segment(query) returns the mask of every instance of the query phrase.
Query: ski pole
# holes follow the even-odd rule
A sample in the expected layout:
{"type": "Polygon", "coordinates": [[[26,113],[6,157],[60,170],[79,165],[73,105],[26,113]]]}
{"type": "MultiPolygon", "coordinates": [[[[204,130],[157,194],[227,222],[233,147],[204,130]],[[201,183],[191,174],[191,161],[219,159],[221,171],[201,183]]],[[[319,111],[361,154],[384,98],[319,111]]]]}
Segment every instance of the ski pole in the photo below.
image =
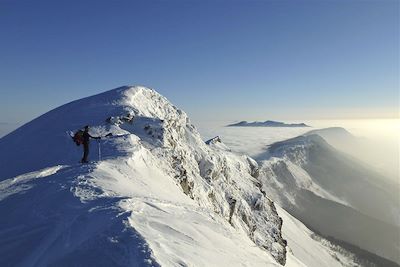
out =
{"type": "Polygon", "coordinates": [[[98,156],[100,162],[101,160],[101,147],[100,140],[98,140],[98,156]]]}

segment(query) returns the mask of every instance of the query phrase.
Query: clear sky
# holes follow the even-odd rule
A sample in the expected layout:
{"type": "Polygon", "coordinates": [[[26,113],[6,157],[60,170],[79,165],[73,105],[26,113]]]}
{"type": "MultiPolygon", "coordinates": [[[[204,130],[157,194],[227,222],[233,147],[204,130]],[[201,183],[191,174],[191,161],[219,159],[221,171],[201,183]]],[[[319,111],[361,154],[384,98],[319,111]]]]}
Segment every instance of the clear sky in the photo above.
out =
{"type": "Polygon", "coordinates": [[[286,119],[291,120],[337,118],[370,118],[399,116],[399,1],[354,1],[350,0],[338,1],[193,1],[138,1],[112,0],[106,1],[60,0],[42,1],[0,0],[0,123],[24,123],[49,110],[70,101],[128,84],[139,84],[154,88],[188,113],[195,120],[219,119],[228,120],[286,119]]]}

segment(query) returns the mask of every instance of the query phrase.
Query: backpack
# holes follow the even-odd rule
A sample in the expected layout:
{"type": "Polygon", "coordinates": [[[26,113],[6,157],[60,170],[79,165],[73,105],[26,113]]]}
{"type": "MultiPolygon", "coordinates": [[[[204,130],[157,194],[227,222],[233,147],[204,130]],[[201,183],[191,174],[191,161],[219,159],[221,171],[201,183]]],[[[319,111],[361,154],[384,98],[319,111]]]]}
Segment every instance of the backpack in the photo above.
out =
{"type": "Polygon", "coordinates": [[[83,135],[84,131],[80,130],[78,130],[74,135],[72,138],[76,145],[79,146],[81,144],[83,144],[83,135]]]}

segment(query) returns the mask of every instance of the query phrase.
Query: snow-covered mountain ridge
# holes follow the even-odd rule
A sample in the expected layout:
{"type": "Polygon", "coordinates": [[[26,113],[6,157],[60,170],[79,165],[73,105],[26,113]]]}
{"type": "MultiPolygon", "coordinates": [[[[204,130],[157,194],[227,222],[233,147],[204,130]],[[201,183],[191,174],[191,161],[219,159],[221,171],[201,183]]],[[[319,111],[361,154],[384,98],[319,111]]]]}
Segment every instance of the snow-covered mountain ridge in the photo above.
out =
{"type": "MultiPolygon", "coordinates": [[[[395,184],[390,184],[371,169],[349,156],[337,150],[329,144],[320,136],[315,133],[319,131],[313,131],[308,134],[272,144],[260,158],[260,178],[262,182],[264,191],[282,207],[308,226],[320,233],[349,243],[392,261],[393,266],[400,261],[399,254],[399,230],[398,189],[395,184]]],[[[331,131],[344,135],[345,131],[335,128],[331,131]]],[[[325,134],[329,134],[329,129],[325,129],[325,134]]]]}
{"type": "MultiPolygon", "coordinates": [[[[9,217],[1,216],[2,240],[11,240],[16,244],[26,242],[38,243],[38,236],[28,234],[32,229],[48,223],[49,218],[55,216],[51,237],[44,231],[39,231],[39,240],[50,239],[21,259],[5,241],[0,254],[9,253],[7,258],[12,265],[29,261],[33,265],[50,265],[78,261],[77,251],[91,248],[89,244],[108,241],[122,244],[116,232],[108,228],[109,224],[102,225],[99,235],[84,234],[83,240],[70,235],[79,225],[69,215],[78,198],[80,208],[94,214],[100,208],[91,204],[103,199],[115,204],[103,208],[117,215],[113,220],[118,222],[118,230],[129,221],[129,233],[121,239],[134,234],[140,242],[151,247],[143,252],[148,264],[158,263],[165,266],[176,265],[180,260],[183,266],[195,261],[199,265],[233,264],[244,258],[259,265],[279,263],[286,264],[286,243],[281,234],[282,220],[278,215],[273,203],[260,189],[255,174],[256,163],[250,158],[214,148],[205,144],[185,113],[169,103],[166,99],[154,91],[143,87],[122,87],[102,94],[69,103],[43,115],[1,139],[0,149],[9,152],[0,156],[1,193],[4,197],[0,211],[12,213],[9,217]],[[91,125],[91,135],[105,135],[112,132],[112,137],[101,141],[102,162],[81,167],[77,162],[82,151],[72,143],[66,132],[75,130],[87,124],[91,125]],[[46,209],[49,199],[43,198],[26,212],[30,219],[29,223],[18,222],[18,213],[26,207],[27,197],[37,199],[39,195],[50,195],[56,197],[55,191],[66,195],[66,207],[46,209]],[[209,244],[221,242],[225,247],[215,251],[214,259],[208,255],[215,247],[201,249],[192,235],[209,238],[209,244]],[[235,249],[235,256],[224,259],[216,256],[230,248],[235,249]],[[170,213],[168,222],[160,222],[155,213],[162,212],[162,219],[170,213]],[[192,219],[194,224],[186,233],[176,230],[184,228],[192,219]],[[117,235],[115,240],[103,232],[110,232],[117,235]],[[213,234],[206,232],[213,228],[221,230],[213,234]],[[8,203],[12,204],[18,211],[10,211],[8,203]],[[51,183],[52,192],[48,191],[47,183],[51,183]],[[55,251],[58,246],[65,249],[55,251]],[[72,193],[75,198],[68,195],[68,191],[72,193]]],[[[91,159],[97,158],[96,142],[91,143],[91,159]]],[[[119,254],[120,250],[112,250],[104,253],[119,254]]],[[[137,255],[125,259],[134,263],[137,255]]],[[[87,225],[95,224],[89,215],[87,225]]],[[[119,260],[110,258],[119,264],[124,265],[119,260]]]]}

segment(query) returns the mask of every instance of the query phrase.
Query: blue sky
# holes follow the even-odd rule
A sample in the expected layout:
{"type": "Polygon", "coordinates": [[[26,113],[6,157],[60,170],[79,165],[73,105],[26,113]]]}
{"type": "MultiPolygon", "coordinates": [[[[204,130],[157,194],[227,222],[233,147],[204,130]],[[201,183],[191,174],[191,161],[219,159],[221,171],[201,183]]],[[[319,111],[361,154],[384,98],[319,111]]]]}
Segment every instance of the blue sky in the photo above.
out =
{"type": "Polygon", "coordinates": [[[212,119],[231,120],[281,119],[294,120],[308,119],[389,117],[398,116],[399,90],[399,1],[193,1],[126,1],[122,0],[108,1],[38,1],[0,0],[0,122],[24,123],[49,110],[67,102],[127,84],[140,84],[154,88],[188,113],[195,121],[212,119]]]}

